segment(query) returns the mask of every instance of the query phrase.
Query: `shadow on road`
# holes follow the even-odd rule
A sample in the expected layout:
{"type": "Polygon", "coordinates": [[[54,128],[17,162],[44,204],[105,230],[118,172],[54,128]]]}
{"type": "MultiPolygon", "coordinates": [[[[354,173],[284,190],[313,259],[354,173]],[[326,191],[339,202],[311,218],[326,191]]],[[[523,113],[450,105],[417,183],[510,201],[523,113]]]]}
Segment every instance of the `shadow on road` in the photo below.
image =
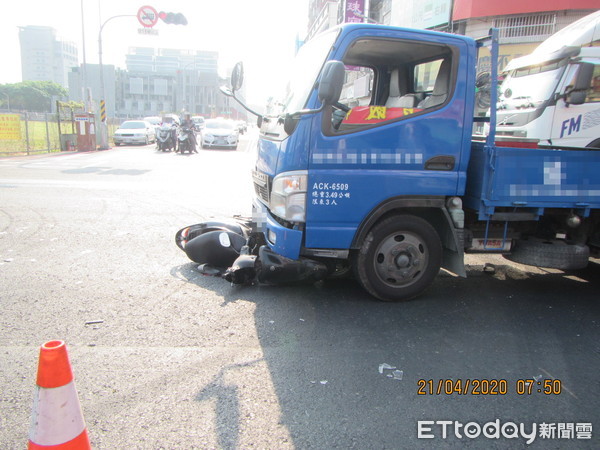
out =
{"type": "Polygon", "coordinates": [[[108,175],[121,175],[136,176],[145,174],[150,172],[152,170],[130,169],[115,169],[108,167],[81,167],[83,168],[71,169],[67,169],[62,171],[62,173],[69,174],[85,174],[108,175]]]}
{"type": "MultiPolygon", "coordinates": [[[[526,423],[529,430],[533,422],[568,423],[587,422],[598,423],[600,407],[597,385],[593,388],[600,366],[600,299],[598,292],[600,265],[596,263],[577,273],[556,273],[534,274],[504,264],[493,267],[469,266],[467,280],[441,273],[427,293],[414,301],[392,304],[375,301],[362,291],[354,280],[336,280],[314,285],[231,287],[223,280],[199,276],[193,263],[173,268],[172,275],[221,294],[224,299],[223,306],[235,301],[254,302],[256,331],[275,390],[282,415],[281,420],[297,448],[428,448],[458,444],[502,448],[526,445],[523,438],[488,442],[486,438],[470,439],[451,436],[443,440],[438,432],[435,440],[417,440],[417,421],[422,420],[455,420],[482,424],[499,419],[503,422],[526,423]],[[419,395],[419,380],[432,380],[432,386],[446,379],[460,380],[506,380],[507,392],[486,395],[470,392],[444,394],[423,390],[419,395]],[[534,388],[530,396],[516,393],[517,379],[558,379],[563,387],[559,395],[545,395],[534,388]]],[[[199,393],[198,400],[220,394],[217,422],[223,448],[235,448],[240,430],[236,386],[225,386],[225,390],[212,391],[210,386],[199,393]]],[[[549,443],[538,439],[531,448],[544,448],[549,443]]],[[[580,449],[585,447],[592,442],[576,441],[580,449]]],[[[219,386],[221,373],[214,382],[219,386]]]]}
{"type": "Polygon", "coordinates": [[[226,381],[226,377],[228,372],[252,366],[261,361],[257,360],[242,364],[234,364],[224,367],[205,388],[198,393],[196,401],[202,402],[213,400],[216,404],[216,431],[220,449],[232,449],[239,448],[238,444],[239,436],[239,425],[241,418],[239,400],[239,390],[237,386],[226,381]]]}

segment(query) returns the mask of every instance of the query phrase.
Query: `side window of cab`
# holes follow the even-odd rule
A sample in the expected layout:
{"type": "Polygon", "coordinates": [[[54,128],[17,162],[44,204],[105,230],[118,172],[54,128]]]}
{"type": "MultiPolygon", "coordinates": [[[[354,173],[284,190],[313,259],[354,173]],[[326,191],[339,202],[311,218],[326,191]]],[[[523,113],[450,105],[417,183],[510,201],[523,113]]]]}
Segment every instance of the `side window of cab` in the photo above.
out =
{"type": "Polygon", "coordinates": [[[590,88],[587,95],[586,103],[596,102],[600,102],[600,64],[597,64],[594,69],[590,88]]]}
{"type": "Polygon", "coordinates": [[[334,133],[347,133],[395,121],[402,120],[428,109],[440,107],[446,103],[452,91],[452,51],[446,46],[406,40],[376,39],[359,39],[350,46],[343,59],[346,69],[346,77],[340,100],[332,109],[331,122],[331,130],[323,131],[334,133]]]}
{"type": "MultiPolygon", "coordinates": [[[[595,103],[600,102],[600,64],[596,64],[593,73],[589,87],[586,94],[585,103],[595,103]]],[[[568,68],[566,79],[565,86],[562,90],[563,94],[572,90],[575,84],[579,70],[579,65],[575,64],[568,68]]]]}

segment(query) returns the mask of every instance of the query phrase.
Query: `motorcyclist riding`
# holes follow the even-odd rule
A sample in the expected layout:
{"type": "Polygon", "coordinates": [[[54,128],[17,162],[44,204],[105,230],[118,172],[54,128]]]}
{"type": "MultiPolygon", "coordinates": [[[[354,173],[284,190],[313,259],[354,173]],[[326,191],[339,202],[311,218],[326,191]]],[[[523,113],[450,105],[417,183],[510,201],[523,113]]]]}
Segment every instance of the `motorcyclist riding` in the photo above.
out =
{"type": "Polygon", "coordinates": [[[192,149],[194,153],[198,153],[197,148],[196,149],[197,144],[195,132],[197,131],[197,129],[194,122],[191,118],[191,114],[187,113],[186,113],[182,122],[181,123],[181,127],[190,129],[192,131],[189,136],[190,141],[192,146],[192,149]]]}
{"type": "Polygon", "coordinates": [[[177,152],[177,122],[171,117],[167,116],[163,116],[162,121],[159,128],[157,132],[157,149],[164,151],[170,151],[174,148],[177,152]]]}
{"type": "Polygon", "coordinates": [[[171,133],[174,144],[175,142],[176,144],[177,127],[178,126],[176,121],[171,117],[166,117],[166,115],[163,119],[163,124],[170,124],[171,128],[171,133]]]}

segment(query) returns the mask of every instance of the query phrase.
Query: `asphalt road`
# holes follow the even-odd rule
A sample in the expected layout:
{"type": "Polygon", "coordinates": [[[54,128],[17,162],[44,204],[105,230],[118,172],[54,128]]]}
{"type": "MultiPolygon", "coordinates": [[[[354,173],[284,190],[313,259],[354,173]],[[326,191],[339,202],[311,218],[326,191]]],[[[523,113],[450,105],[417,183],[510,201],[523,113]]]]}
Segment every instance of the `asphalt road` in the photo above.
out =
{"type": "Polygon", "coordinates": [[[598,260],[579,273],[542,270],[513,264],[501,258],[469,257],[468,280],[442,273],[423,297],[407,303],[387,304],[374,301],[351,279],[299,286],[232,286],[223,280],[202,276],[173,242],[177,229],[210,218],[250,213],[251,184],[249,172],[256,143],[254,135],[246,135],[238,151],[205,150],[191,156],[156,152],[153,146],[116,148],[108,151],[0,159],[0,393],[0,448],[23,448],[27,443],[40,344],[57,338],[66,342],[89,435],[94,448],[392,448],[600,448],[600,308],[598,260]],[[519,429],[513,432],[509,422],[535,434],[529,447],[519,429]],[[546,395],[542,392],[546,380],[561,393],[546,395]],[[495,270],[482,270],[485,262],[495,263],[495,270]],[[455,423],[474,423],[466,431],[455,423]],[[447,425],[421,422],[453,421],[447,425]]]}

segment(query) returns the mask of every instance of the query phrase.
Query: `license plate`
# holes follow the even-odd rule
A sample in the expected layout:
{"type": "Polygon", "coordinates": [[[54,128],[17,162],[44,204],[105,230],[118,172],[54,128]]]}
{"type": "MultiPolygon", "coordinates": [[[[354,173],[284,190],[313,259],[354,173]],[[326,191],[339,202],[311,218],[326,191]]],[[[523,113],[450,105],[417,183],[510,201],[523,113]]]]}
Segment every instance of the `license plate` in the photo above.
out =
{"type": "Polygon", "coordinates": [[[266,186],[266,185],[268,181],[268,176],[265,174],[261,172],[254,170],[253,169],[252,174],[252,175],[254,182],[262,186],[266,186]]]}

